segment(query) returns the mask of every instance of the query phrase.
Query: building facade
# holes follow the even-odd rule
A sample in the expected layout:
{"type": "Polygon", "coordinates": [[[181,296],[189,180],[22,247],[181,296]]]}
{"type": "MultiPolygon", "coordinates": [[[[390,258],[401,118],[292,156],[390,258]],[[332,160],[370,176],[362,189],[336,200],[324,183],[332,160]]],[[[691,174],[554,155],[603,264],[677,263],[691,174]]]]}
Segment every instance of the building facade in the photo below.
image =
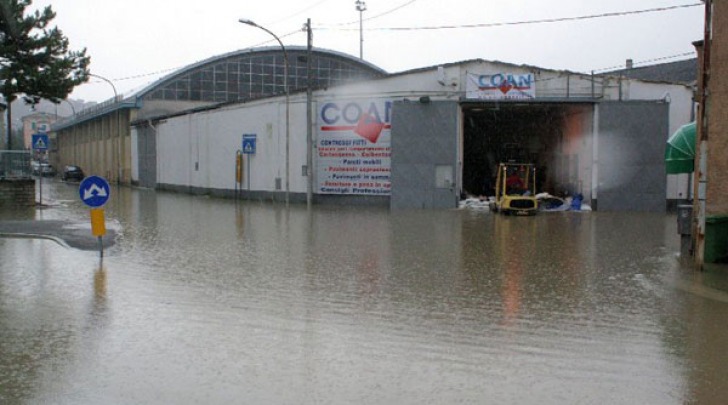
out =
{"type": "Polygon", "coordinates": [[[23,144],[25,149],[32,149],[31,141],[32,139],[32,135],[38,133],[50,133],[52,124],[57,120],[57,116],[50,114],[41,112],[28,115],[22,118],[23,130],[23,144]]]}
{"type": "Polygon", "coordinates": [[[317,203],[376,204],[399,208],[453,208],[462,196],[491,194],[495,167],[499,162],[515,160],[539,166],[539,190],[558,195],[581,195],[598,210],[662,211],[684,198],[685,186],[666,178],[663,156],[667,136],[691,120],[693,112],[692,89],[687,85],[648,81],[608,75],[597,76],[477,59],[391,74],[351,56],[318,49],[309,56],[304,47],[290,47],[288,77],[286,82],[280,48],[245,50],[210,58],[171,74],[130,97],[119,97],[53,125],[58,137],[59,165],[78,164],[88,173],[106,176],[110,181],[152,188],[259,199],[305,201],[310,187],[317,203]],[[307,57],[312,57],[312,97],[307,98],[307,57]],[[311,107],[312,147],[308,149],[308,103],[311,107]]]}
{"type": "Polygon", "coordinates": [[[694,254],[696,265],[700,268],[706,263],[728,260],[728,200],[725,196],[728,191],[728,163],[725,158],[725,152],[728,147],[728,121],[725,116],[728,111],[728,82],[724,73],[728,59],[728,4],[718,1],[706,0],[705,27],[705,35],[703,40],[695,43],[698,52],[700,71],[698,79],[698,99],[699,105],[695,170],[695,199],[693,207],[693,214],[695,221],[693,242],[695,247],[694,254]]]}
{"type": "Polygon", "coordinates": [[[117,96],[105,102],[82,111],[53,125],[59,147],[56,160],[59,166],[72,164],[81,166],[87,173],[105,176],[113,183],[130,184],[132,179],[130,129],[131,122],[179,112],[228,103],[243,102],[284,94],[285,90],[295,92],[307,87],[307,58],[311,58],[314,79],[311,84],[316,88],[327,88],[354,81],[370,79],[383,76],[384,71],[368,63],[341,53],[314,48],[309,56],[306,47],[286,47],[289,64],[288,79],[284,80],[284,54],[278,46],[253,49],[247,49],[213,57],[186,67],[163,78],[129,97],[117,96]]]}
{"type": "Polygon", "coordinates": [[[132,123],[132,181],[151,188],[261,199],[304,201],[310,181],[316,203],[378,204],[398,208],[454,208],[462,195],[488,195],[497,162],[513,160],[537,164],[540,168],[541,190],[558,195],[581,195],[599,210],[665,211],[671,191],[677,200],[679,191],[669,189],[664,167],[664,147],[669,135],[692,118],[692,89],[686,85],[648,82],[608,76],[594,76],[505,63],[474,60],[397,73],[376,79],[313,91],[313,149],[307,147],[306,94],[293,94],[288,102],[279,96],[138,120],[132,123]],[[240,153],[244,175],[236,178],[236,163],[240,153]],[[312,177],[306,177],[309,152],[313,158],[312,177]],[[290,127],[286,130],[286,107],[290,108],[290,127]],[[245,152],[246,138],[255,147],[245,152]]]}

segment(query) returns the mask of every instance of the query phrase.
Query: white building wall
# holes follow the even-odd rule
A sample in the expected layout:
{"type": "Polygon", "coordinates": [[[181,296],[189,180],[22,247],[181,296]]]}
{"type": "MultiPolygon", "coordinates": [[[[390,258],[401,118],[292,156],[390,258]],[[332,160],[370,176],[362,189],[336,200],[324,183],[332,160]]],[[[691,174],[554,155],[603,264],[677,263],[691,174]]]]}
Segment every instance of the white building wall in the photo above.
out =
{"type": "MultiPolygon", "coordinates": [[[[157,183],[173,186],[223,190],[233,190],[235,186],[235,154],[241,147],[243,134],[257,134],[257,150],[255,155],[245,157],[243,190],[274,192],[286,190],[286,156],[285,97],[278,97],[165,119],[155,124],[157,131],[157,183]],[[275,189],[277,177],[281,182],[281,190],[275,189]]],[[[477,61],[424,70],[417,70],[376,80],[322,90],[314,92],[314,138],[320,120],[318,114],[320,103],[339,100],[395,100],[410,99],[414,101],[425,95],[434,100],[459,100],[464,93],[467,72],[482,73],[508,72],[516,74],[532,72],[536,75],[536,97],[566,97],[567,93],[573,97],[590,97],[592,92],[592,78],[588,75],[577,75],[564,72],[541,70],[531,67],[477,61]]],[[[305,93],[290,96],[289,185],[291,193],[306,193],[307,179],[301,171],[306,162],[306,112],[305,93]]],[[[689,88],[675,85],[624,81],[622,85],[623,98],[635,100],[662,99],[667,90],[670,94],[670,132],[689,121],[692,95],[689,88]]],[[[619,99],[615,80],[606,81],[609,87],[602,88],[603,79],[593,86],[598,98],[619,99]]],[[[668,198],[678,198],[682,185],[668,183],[668,198]]],[[[132,146],[133,178],[138,181],[138,155],[132,146]]],[[[592,148],[593,138],[584,139],[583,148],[592,148]]],[[[590,166],[594,163],[585,160],[579,164],[590,166]]],[[[132,141],[136,145],[137,136],[134,130],[132,141]]],[[[316,160],[314,151],[314,176],[316,172],[316,160]]],[[[586,177],[584,183],[591,183],[586,177]]]]}
{"type": "MultiPolygon", "coordinates": [[[[155,125],[157,129],[157,182],[166,185],[207,189],[235,190],[235,164],[236,152],[242,148],[242,134],[256,134],[256,153],[245,157],[242,189],[261,191],[276,191],[276,179],[280,177],[281,191],[285,191],[286,175],[286,104],[283,98],[269,100],[170,118],[155,125]]],[[[306,177],[302,175],[302,166],[306,164],[306,146],[305,101],[300,96],[290,98],[290,128],[289,161],[290,175],[289,186],[291,192],[306,192],[306,177]]]]}

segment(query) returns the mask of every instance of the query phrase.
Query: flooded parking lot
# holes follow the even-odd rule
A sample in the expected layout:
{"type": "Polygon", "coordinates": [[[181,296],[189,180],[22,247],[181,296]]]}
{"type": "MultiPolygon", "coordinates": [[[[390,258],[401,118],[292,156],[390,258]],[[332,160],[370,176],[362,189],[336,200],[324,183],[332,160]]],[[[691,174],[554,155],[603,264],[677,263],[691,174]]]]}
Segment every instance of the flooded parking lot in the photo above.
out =
{"type": "MultiPolygon", "coordinates": [[[[286,206],[267,202],[235,201],[115,187],[105,216],[120,235],[101,263],[97,253],[64,248],[50,241],[0,238],[0,403],[96,404],[101,403],[400,403],[605,403],[644,404],[721,403],[726,396],[728,299],[725,276],[718,271],[694,273],[678,258],[679,243],[674,214],[552,213],[528,218],[504,217],[480,211],[391,211],[379,208],[286,206]]],[[[52,182],[48,187],[49,208],[27,213],[4,213],[2,219],[17,215],[88,222],[88,211],[78,200],[77,185],[52,182]]]]}

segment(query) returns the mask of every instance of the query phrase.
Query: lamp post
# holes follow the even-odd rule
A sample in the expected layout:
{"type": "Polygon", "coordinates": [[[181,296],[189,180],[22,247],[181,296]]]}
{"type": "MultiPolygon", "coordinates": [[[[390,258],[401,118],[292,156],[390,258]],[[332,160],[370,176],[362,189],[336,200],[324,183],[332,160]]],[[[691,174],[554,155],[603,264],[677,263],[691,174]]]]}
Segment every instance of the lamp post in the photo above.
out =
{"type": "MultiPolygon", "coordinates": [[[[115,148],[117,153],[117,179],[116,183],[119,184],[121,176],[121,151],[120,153],[121,145],[121,135],[120,114],[120,110],[117,110],[117,148],[115,148]]],[[[119,97],[116,89],[113,83],[108,79],[102,76],[90,73],[88,75],[102,80],[108,83],[112,87],[114,94],[114,102],[117,102],[119,97]]]]}
{"type": "MultiPolygon", "coordinates": [[[[75,131],[71,134],[69,136],[71,140],[73,152],[73,164],[74,164],[78,165],[77,158],[77,154],[76,150],[77,148],[76,135],[75,130],[72,131],[75,131]]],[[[75,119],[76,111],[74,105],[67,99],[63,99],[71,108],[72,110],[74,119],[75,119]]]]}
{"type": "Polygon", "coordinates": [[[279,37],[269,30],[261,26],[250,20],[240,18],[239,22],[262,30],[274,37],[279,44],[283,52],[284,58],[284,81],[285,103],[285,110],[286,108],[285,119],[286,142],[285,151],[286,171],[285,190],[285,200],[287,207],[289,203],[289,190],[290,192],[289,182],[290,174],[289,169],[290,161],[289,157],[290,139],[290,102],[289,97],[288,74],[289,61],[286,49],[279,37]]]}
{"type": "Polygon", "coordinates": [[[66,99],[61,100],[64,101],[70,106],[74,117],[75,117],[76,113],[75,107],[74,106],[71,102],[66,99]]]}
{"type": "Polygon", "coordinates": [[[367,10],[365,1],[361,0],[356,0],[355,4],[356,6],[356,10],[359,11],[360,17],[360,53],[360,59],[363,59],[363,21],[362,16],[363,18],[363,12],[367,10]]]}
{"type": "Polygon", "coordinates": [[[312,54],[313,38],[310,18],[308,18],[305,26],[307,33],[307,55],[306,60],[307,68],[307,107],[306,111],[307,117],[306,121],[307,127],[307,175],[307,209],[311,208],[313,196],[313,149],[313,131],[312,104],[313,94],[312,83],[313,79],[312,70],[312,54]]]}

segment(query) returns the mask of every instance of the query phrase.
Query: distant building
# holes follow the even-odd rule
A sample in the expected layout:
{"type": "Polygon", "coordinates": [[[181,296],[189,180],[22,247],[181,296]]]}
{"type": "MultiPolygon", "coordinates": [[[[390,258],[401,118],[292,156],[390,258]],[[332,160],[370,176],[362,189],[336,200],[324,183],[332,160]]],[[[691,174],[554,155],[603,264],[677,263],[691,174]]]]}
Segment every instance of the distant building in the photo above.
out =
{"type": "Polygon", "coordinates": [[[22,118],[23,130],[23,144],[25,149],[31,149],[32,147],[31,142],[33,134],[40,133],[49,133],[51,130],[51,126],[56,122],[57,118],[55,115],[43,112],[39,112],[26,116],[22,118]]]}

